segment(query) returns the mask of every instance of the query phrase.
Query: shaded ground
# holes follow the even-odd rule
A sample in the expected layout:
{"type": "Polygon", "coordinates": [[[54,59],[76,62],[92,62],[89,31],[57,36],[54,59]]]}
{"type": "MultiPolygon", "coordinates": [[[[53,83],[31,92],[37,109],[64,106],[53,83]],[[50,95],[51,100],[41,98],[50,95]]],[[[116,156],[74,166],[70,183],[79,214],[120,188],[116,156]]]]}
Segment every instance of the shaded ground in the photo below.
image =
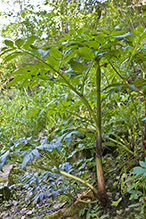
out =
{"type": "MultiPolygon", "coordinates": [[[[58,216],[58,218],[64,218],[69,217],[67,218],[72,218],[70,214],[65,208],[65,204],[66,203],[56,202],[52,203],[52,200],[48,198],[32,206],[31,203],[29,205],[30,200],[27,199],[29,198],[24,195],[26,195],[26,191],[22,188],[18,188],[17,191],[17,197],[15,200],[11,200],[3,202],[0,207],[0,218],[5,219],[5,218],[18,219],[37,218],[45,218],[43,217],[50,218],[46,216],[58,211],[60,209],[62,213],[62,214],[66,215],[66,217],[58,216]],[[65,209],[65,213],[64,210],[64,208],[65,209]]],[[[129,196],[125,195],[122,200],[118,207],[112,207],[112,209],[110,209],[110,215],[114,218],[124,219],[126,214],[126,213],[130,211],[128,207],[129,203],[130,205],[129,196]]],[[[121,194],[116,191],[112,195],[114,199],[116,195],[118,198],[121,194]]],[[[102,214],[106,214],[106,211],[102,211],[101,215],[102,214]]],[[[85,218],[84,216],[80,218],[85,218]]]]}
{"type": "MultiPolygon", "coordinates": [[[[55,216],[51,218],[70,218],[76,219],[81,218],[88,218],[84,215],[79,217],[79,212],[82,208],[86,207],[85,213],[88,211],[88,205],[78,203],[78,206],[68,201],[52,201],[51,197],[46,198],[33,205],[32,205],[30,197],[32,197],[32,195],[28,188],[27,190],[22,186],[16,186],[12,194],[11,200],[1,202],[0,207],[0,219],[4,219],[8,218],[13,219],[46,218],[50,218],[49,216],[57,212],[55,216]],[[75,216],[71,216],[71,212],[76,211],[72,215],[75,216]]],[[[136,218],[133,216],[129,216],[133,209],[128,207],[131,203],[129,199],[129,194],[121,194],[121,181],[121,177],[118,176],[121,174],[121,170],[123,166],[119,164],[118,157],[115,161],[112,157],[108,157],[108,162],[104,164],[106,172],[105,171],[105,176],[107,191],[109,197],[111,201],[115,201],[117,206],[112,206],[110,210],[99,208],[98,212],[99,218],[103,215],[109,215],[104,218],[126,219],[124,218],[131,219],[136,218]],[[118,202],[119,199],[119,204],[118,202]]],[[[100,203],[94,203],[93,208],[99,204],[100,203]]],[[[89,217],[92,218],[98,218],[96,217],[89,217]]],[[[82,190],[79,192],[82,194],[82,190]]]]}

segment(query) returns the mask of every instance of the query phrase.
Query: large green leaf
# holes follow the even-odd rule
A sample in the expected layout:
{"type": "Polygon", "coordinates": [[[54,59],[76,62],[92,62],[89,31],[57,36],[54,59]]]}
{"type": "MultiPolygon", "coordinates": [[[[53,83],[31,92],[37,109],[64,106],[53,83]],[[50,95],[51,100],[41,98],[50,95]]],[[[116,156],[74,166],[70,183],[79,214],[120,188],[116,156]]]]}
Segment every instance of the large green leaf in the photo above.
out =
{"type": "Polygon", "coordinates": [[[77,72],[83,72],[84,68],[83,64],[75,61],[73,60],[70,61],[71,67],[72,69],[77,72]]]}
{"type": "Polygon", "coordinates": [[[86,45],[90,47],[90,48],[97,49],[99,48],[99,43],[98,43],[95,41],[90,41],[86,42],[86,45]]]}
{"type": "Polygon", "coordinates": [[[47,62],[48,63],[53,67],[57,67],[56,66],[58,67],[59,65],[59,61],[54,58],[54,57],[47,55],[46,54],[45,59],[47,62]]]}
{"type": "MultiPolygon", "coordinates": [[[[28,66],[17,70],[12,73],[12,75],[23,75],[21,74],[25,75],[27,73],[32,72],[30,73],[37,71],[37,70],[38,69],[33,66],[28,66]]],[[[37,73],[36,72],[36,74],[37,74],[37,73]]]]}
{"type": "Polygon", "coordinates": [[[79,41],[74,41],[69,43],[68,43],[67,47],[69,48],[76,47],[84,47],[85,45],[83,42],[79,41]]]}
{"type": "Polygon", "coordinates": [[[24,76],[23,75],[19,75],[17,76],[12,80],[8,83],[7,88],[9,88],[11,86],[15,85],[20,81],[24,79],[24,76]]]}
{"type": "Polygon", "coordinates": [[[20,39],[18,39],[15,41],[15,45],[19,48],[24,44],[24,40],[20,39]]]}
{"type": "Polygon", "coordinates": [[[66,33],[63,33],[64,38],[62,39],[67,40],[71,38],[73,37],[66,33]]]}
{"type": "Polygon", "coordinates": [[[61,64],[63,65],[64,64],[70,60],[74,57],[75,57],[76,53],[77,55],[78,50],[75,50],[69,49],[69,52],[66,53],[63,60],[61,64]]]}
{"type": "Polygon", "coordinates": [[[101,44],[103,44],[105,41],[105,37],[106,35],[101,33],[99,34],[95,37],[95,40],[101,44]]]}
{"type": "Polygon", "coordinates": [[[84,59],[89,60],[89,59],[93,59],[94,55],[93,51],[91,51],[93,50],[89,48],[84,46],[85,47],[80,47],[79,50],[78,54],[84,59]]]}
{"type": "Polygon", "coordinates": [[[5,40],[4,42],[6,46],[13,47],[14,47],[14,42],[10,40],[5,40]]]}
{"type": "Polygon", "coordinates": [[[23,46],[24,49],[27,50],[28,50],[28,49],[33,42],[34,44],[34,42],[37,38],[37,36],[31,36],[27,38],[27,40],[23,46]]]}
{"type": "Polygon", "coordinates": [[[49,50],[49,54],[55,58],[62,58],[62,55],[60,51],[56,48],[53,48],[49,50]]]}
{"type": "Polygon", "coordinates": [[[70,32],[71,35],[76,36],[77,34],[77,32],[75,30],[71,29],[70,32]]]}

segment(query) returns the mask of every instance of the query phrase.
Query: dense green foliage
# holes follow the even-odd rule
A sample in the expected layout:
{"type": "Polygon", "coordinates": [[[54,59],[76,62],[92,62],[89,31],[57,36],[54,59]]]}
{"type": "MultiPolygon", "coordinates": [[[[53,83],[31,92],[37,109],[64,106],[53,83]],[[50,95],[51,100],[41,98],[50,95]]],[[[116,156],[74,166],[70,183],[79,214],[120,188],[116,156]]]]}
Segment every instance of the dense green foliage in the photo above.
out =
{"type": "MultiPolygon", "coordinates": [[[[146,95],[145,66],[146,49],[145,42],[146,36],[144,19],[145,15],[145,8],[141,6],[131,9],[126,1],[123,6],[122,2],[108,1],[101,3],[87,1],[85,5],[75,1],[68,2],[64,1],[51,1],[49,12],[44,9],[39,4],[37,12],[34,6],[26,4],[16,16],[15,22],[3,27],[2,33],[6,38],[11,36],[11,39],[5,39],[1,52],[2,66],[0,82],[1,95],[0,106],[0,140],[2,147],[0,152],[1,168],[6,162],[20,164],[25,171],[27,166],[31,167],[32,172],[26,170],[23,179],[29,186],[33,185],[32,191],[37,192],[32,201],[36,202],[49,194],[53,198],[66,195],[74,200],[77,198],[77,190],[81,183],[90,188],[95,195],[93,199],[97,201],[97,193],[102,204],[108,206],[108,199],[105,204],[100,197],[100,178],[103,184],[102,196],[104,187],[102,167],[102,161],[107,162],[110,158],[109,153],[120,158],[121,162],[125,161],[124,168],[126,172],[126,181],[124,185],[121,176],[121,186],[123,194],[128,181],[134,184],[126,190],[132,194],[130,198],[136,200],[140,197],[139,202],[130,206],[135,208],[134,215],[141,213],[145,216],[145,184],[144,180],[145,172],[145,161],[140,161],[141,167],[134,167],[132,176],[128,179],[129,175],[128,171],[132,167],[126,163],[126,159],[130,160],[133,155],[136,163],[146,151],[145,140],[146,140],[145,131],[146,106],[145,99],[146,95]],[[94,184],[97,173],[98,191],[94,184]],[[102,137],[102,155],[101,152],[100,137],[102,137]],[[141,185],[144,191],[137,191],[141,185]],[[91,178],[91,168],[94,172],[91,178]],[[134,11],[134,18],[130,17],[134,11]],[[65,3],[67,7],[63,8],[65,3]]],[[[100,216],[99,205],[93,207],[89,204],[88,209],[86,207],[80,211],[80,215],[86,214],[86,218],[95,218],[97,212],[100,216]]],[[[120,202],[111,200],[112,205],[116,206],[120,202]]],[[[45,5],[50,4],[46,0],[45,5]]],[[[124,174],[121,169],[120,175],[124,174]]],[[[109,173],[114,170],[110,168],[109,173]]]]}

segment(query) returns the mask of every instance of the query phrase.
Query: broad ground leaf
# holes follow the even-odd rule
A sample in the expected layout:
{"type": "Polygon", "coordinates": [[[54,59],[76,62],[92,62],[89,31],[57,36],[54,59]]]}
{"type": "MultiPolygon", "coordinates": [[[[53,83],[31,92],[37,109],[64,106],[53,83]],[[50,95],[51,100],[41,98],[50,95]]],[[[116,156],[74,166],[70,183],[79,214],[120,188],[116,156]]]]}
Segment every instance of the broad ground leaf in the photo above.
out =
{"type": "Polygon", "coordinates": [[[71,35],[76,36],[77,34],[75,30],[71,29],[70,32],[71,35]]]}
{"type": "Polygon", "coordinates": [[[60,165],[59,166],[60,170],[63,170],[68,173],[72,171],[72,165],[68,162],[66,162],[60,165]]]}
{"type": "Polygon", "coordinates": [[[80,41],[74,41],[69,43],[68,42],[67,48],[80,47],[84,47],[86,45],[80,41]]]}
{"type": "Polygon", "coordinates": [[[7,151],[2,155],[0,157],[0,170],[2,170],[2,168],[6,161],[8,156],[9,156],[9,150],[7,151]]]}
{"type": "MultiPolygon", "coordinates": [[[[104,29],[102,29],[101,27],[100,32],[102,32],[106,34],[110,35],[110,32],[108,30],[104,29]]],[[[115,26],[115,28],[116,28],[116,27],[115,26]]]]}
{"type": "Polygon", "coordinates": [[[141,167],[146,168],[146,162],[142,161],[139,161],[139,163],[141,167]]]}
{"type": "Polygon", "coordinates": [[[105,37],[106,35],[101,33],[99,34],[95,37],[95,40],[101,44],[103,44],[105,41],[105,37]]]}
{"type": "Polygon", "coordinates": [[[137,176],[142,174],[146,172],[146,169],[144,169],[141,167],[137,167],[139,166],[133,168],[133,173],[137,175],[137,176]]]}
{"type": "Polygon", "coordinates": [[[142,35],[141,37],[141,41],[142,40],[146,38],[146,30],[145,30],[142,35]]]}
{"type": "Polygon", "coordinates": [[[65,139],[70,138],[71,138],[71,137],[73,134],[79,136],[84,137],[84,134],[77,130],[74,130],[70,132],[70,133],[65,136],[65,139]]]}
{"type": "MultiPolygon", "coordinates": [[[[6,46],[2,48],[1,48],[0,52],[1,50],[1,52],[6,50],[10,48],[6,46]]],[[[12,49],[11,48],[11,50],[12,50],[12,49]]]]}
{"type": "Polygon", "coordinates": [[[138,86],[146,85],[146,80],[142,78],[140,79],[138,79],[134,81],[134,85],[137,87],[138,86]]]}
{"type": "Polygon", "coordinates": [[[34,67],[36,66],[27,66],[29,67],[25,67],[17,70],[12,73],[12,75],[25,75],[29,73],[30,72],[31,73],[36,71],[38,70],[34,67]]]}
{"type": "Polygon", "coordinates": [[[137,28],[138,31],[142,33],[145,31],[144,27],[141,25],[140,24],[137,28]]]}
{"type": "Polygon", "coordinates": [[[26,153],[23,159],[22,164],[22,169],[26,169],[26,166],[28,162],[33,160],[33,154],[31,152],[27,152],[29,153],[26,153]]]}

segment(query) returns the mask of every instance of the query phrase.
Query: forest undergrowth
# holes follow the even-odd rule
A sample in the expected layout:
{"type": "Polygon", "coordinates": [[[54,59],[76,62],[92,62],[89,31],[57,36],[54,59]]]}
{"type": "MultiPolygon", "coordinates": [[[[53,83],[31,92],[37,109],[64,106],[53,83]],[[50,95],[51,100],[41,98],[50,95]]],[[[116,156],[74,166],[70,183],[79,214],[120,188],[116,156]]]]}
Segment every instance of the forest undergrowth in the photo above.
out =
{"type": "Polygon", "coordinates": [[[0,92],[0,170],[6,165],[12,165],[13,169],[10,173],[7,188],[1,176],[0,184],[0,218],[55,218],[90,219],[94,218],[139,219],[146,219],[146,187],[145,183],[146,167],[146,87],[145,72],[146,50],[145,41],[146,37],[145,24],[145,5],[140,4],[136,5],[131,1],[107,1],[103,2],[85,1],[84,4],[77,1],[67,1],[63,0],[59,2],[54,0],[50,2],[46,1],[36,6],[27,2],[12,2],[19,5],[21,10],[17,13],[11,9],[11,13],[3,12],[0,16],[14,17],[15,21],[3,26],[1,32],[4,39],[0,54],[1,59],[0,92]]]}

